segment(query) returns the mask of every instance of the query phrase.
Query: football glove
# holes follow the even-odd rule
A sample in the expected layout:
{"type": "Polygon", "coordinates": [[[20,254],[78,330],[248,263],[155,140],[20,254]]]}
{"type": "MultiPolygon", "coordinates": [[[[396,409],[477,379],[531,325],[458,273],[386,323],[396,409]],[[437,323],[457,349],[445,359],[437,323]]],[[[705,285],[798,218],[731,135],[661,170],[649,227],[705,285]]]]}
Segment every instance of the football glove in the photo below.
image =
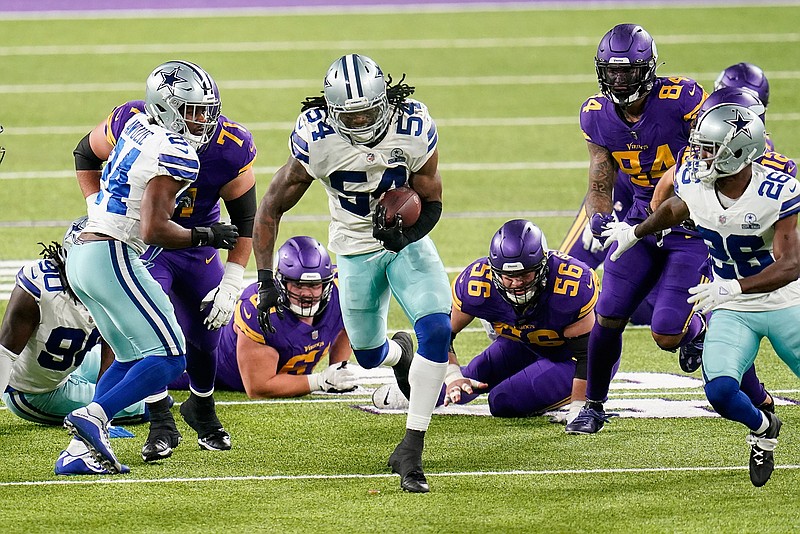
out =
{"type": "Polygon", "coordinates": [[[205,310],[211,304],[211,308],[204,322],[209,330],[216,330],[229,323],[233,315],[234,309],[241,290],[245,269],[244,267],[238,264],[228,262],[225,267],[225,273],[218,287],[211,290],[201,302],[201,311],[205,310]]]}
{"type": "Polygon", "coordinates": [[[729,280],[717,278],[708,283],[702,283],[688,289],[691,296],[687,299],[687,303],[694,304],[693,311],[705,314],[710,311],[731,300],[742,293],[741,284],[736,280],[729,280]]]}
{"type": "Polygon", "coordinates": [[[460,366],[456,364],[448,364],[446,375],[444,380],[445,390],[444,405],[454,404],[460,402],[462,392],[465,394],[472,394],[477,390],[488,388],[487,384],[472,379],[466,378],[462,374],[460,366]]]}
{"type": "Polygon", "coordinates": [[[591,225],[588,221],[584,228],[581,238],[583,247],[583,249],[588,251],[593,254],[603,249],[603,247],[599,240],[593,235],[591,225]]]}
{"type": "Polygon", "coordinates": [[[387,227],[386,220],[386,207],[378,204],[373,214],[373,237],[380,241],[386,249],[397,253],[410,243],[408,237],[404,235],[402,217],[398,214],[395,215],[394,225],[387,227]]]}
{"type": "Polygon", "coordinates": [[[604,247],[608,249],[614,241],[618,243],[616,250],[610,256],[610,260],[615,261],[626,251],[634,245],[640,238],[636,237],[634,233],[636,226],[632,226],[625,222],[611,222],[602,234],[606,241],[604,247]]]}
{"type": "Polygon", "coordinates": [[[560,411],[551,416],[549,420],[550,423],[569,425],[578,415],[585,404],[585,401],[572,401],[567,412],[560,411]]]}
{"type": "Polygon", "coordinates": [[[198,227],[192,228],[191,233],[192,242],[193,246],[211,246],[218,249],[225,249],[229,250],[235,247],[239,235],[236,225],[218,222],[209,227],[198,227]]]}
{"type": "Polygon", "coordinates": [[[311,392],[322,391],[332,393],[343,393],[353,391],[357,385],[355,375],[347,365],[346,361],[330,366],[320,373],[314,373],[307,376],[311,392]]]}
{"type": "Polygon", "coordinates": [[[258,269],[258,300],[257,304],[259,325],[264,333],[275,333],[276,329],[270,322],[270,310],[274,307],[279,318],[283,320],[283,309],[280,303],[280,294],[275,284],[273,277],[273,271],[270,269],[258,269]]]}
{"type": "Polygon", "coordinates": [[[589,224],[593,237],[600,242],[601,246],[605,247],[606,238],[604,238],[602,234],[610,227],[608,225],[616,221],[615,217],[611,214],[596,213],[590,218],[589,224]]]}

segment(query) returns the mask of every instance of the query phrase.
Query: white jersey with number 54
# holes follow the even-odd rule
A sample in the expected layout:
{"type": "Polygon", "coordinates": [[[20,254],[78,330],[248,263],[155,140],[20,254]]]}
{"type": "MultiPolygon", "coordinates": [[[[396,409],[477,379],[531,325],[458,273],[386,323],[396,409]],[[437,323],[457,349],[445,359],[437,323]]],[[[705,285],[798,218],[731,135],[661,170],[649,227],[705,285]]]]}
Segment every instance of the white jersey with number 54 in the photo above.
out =
{"type": "Polygon", "coordinates": [[[303,165],[308,173],[323,185],[328,195],[331,220],[329,231],[329,249],[336,254],[351,255],[371,252],[382,249],[382,245],[372,236],[372,213],[380,197],[385,191],[405,184],[411,173],[416,172],[426,163],[437,147],[438,139],[436,126],[423,103],[408,98],[394,113],[385,136],[375,147],[351,144],[335,132],[327,121],[327,113],[324,109],[314,108],[301,112],[289,141],[292,156],[303,165]]]}

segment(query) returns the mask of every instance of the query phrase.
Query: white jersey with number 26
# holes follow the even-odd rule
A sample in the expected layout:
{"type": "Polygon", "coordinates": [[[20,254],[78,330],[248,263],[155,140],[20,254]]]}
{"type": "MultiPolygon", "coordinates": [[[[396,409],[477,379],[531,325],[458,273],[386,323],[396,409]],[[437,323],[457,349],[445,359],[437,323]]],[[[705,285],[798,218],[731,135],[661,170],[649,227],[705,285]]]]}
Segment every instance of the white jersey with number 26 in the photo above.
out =
{"type": "MultiPolygon", "coordinates": [[[[688,165],[681,166],[677,172],[674,181],[676,194],[686,203],[699,232],[709,247],[715,277],[726,279],[739,279],[757,274],[775,261],[773,253],[774,224],[779,220],[800,212],[800,182],[789,174],[771,169],[753,162],[751,180],[742,196],[729,208],[723,208],[714,187],[710,187],[694,179],[688,165]]],[[[719,308],[740,311],[763,311],[780,309],[800,304],[800,279],[770,293],[742,294],[719,308]]]]}
{"type": "Polygon", "coordinates": [[[336,254],[353,255],[381,250],[382,246],[372,235],[372,214],[382,194],[392,188],[404,185],[412,172],[416,172],[426,163],[436,148],[438,139],[435,123],[422,103],[407,98],[398,111],[394,110],[386,135],[375,147],[353,145],[336,133],[326,120],[328,115],[324,109],[314,108],[301,112],[289,141],[292,156],[303,165],[310,176],[320,181],[328,194],[331,219],[329,230],[329,249],[336,254]]]}

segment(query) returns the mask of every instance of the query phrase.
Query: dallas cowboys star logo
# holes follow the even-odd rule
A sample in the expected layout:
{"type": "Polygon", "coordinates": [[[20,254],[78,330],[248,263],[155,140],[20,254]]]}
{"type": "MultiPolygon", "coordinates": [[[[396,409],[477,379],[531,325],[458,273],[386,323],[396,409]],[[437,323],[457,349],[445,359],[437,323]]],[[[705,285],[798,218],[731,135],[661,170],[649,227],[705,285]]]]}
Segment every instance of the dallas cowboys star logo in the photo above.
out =
{"type": "Polygon", "coordinates": [[[189,81],[182,78],[178,75],[179,67],[175,67],[173,71],[168,73],[164,71],[158,73],[162,76],[162,81],[157,89],[160,90],[165,87],[169,90],[172,95],[174,95],[175,86],[180,83],[189,81]]]}
{"type": "Polygon", "coordinates": [[[742,133],[752,140],[752,134],[751,134],[749,126],[753,121],[749,120],[742,116],[739,110],[735,110],[736,118],[734,119],[725,120],[725,122],[735,128],[732,137],[733,138],[742,133]]]}

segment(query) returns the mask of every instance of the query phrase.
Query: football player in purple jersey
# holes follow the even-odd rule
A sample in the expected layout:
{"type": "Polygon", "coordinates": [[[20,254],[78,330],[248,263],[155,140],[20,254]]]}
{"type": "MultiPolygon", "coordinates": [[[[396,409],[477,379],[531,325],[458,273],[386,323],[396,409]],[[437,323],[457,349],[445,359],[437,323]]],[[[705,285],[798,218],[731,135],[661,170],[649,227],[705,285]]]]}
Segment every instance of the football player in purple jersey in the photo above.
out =
{"type": "MultiPolygon", "coordinates": [[[[220,220],[220,198],[224,201],[232,223],[238,228],[239,238],[224,264],[217,250],[210,246],[167,250],[151,247],[142,255],[151,274],[161,285],[170,298],[187,341],[187,371],[190,378],[190,397],[181,406],[181,414],[198,435],[198,443],[203,450],[228,450],[232,441],[216,415],[213,396],[216,361],[213,354],[219,341],[221,327],[230,321],[242,285],[245,268],[252,250],[252,231],[257,202],[253,166],[256,150],[251,133],[243,126],[220,114],[221,106],[217,85],[207,72],[196,65],[185,61],[174,60],[162,64],[157,70],[162,90],[169,90],[165,103],[146,109],[144,101],[130,101],[115,108],[108,117],[81,140],[74,152],[78,180],[91,212],[95,205],[101,167],[117,142],[122,128],[130,117],[146,111],[172,121],[170,105],[176,105],[187,118],[177,126],[186,130],[189,141],[199,154],[200,168],[198,179],[179,198],[171,220],[184,227],[209,226],[220,220]],[[203,105],[190,109],[180,98],[195,87],[206,90],[207,97],[203,105]]],[[[147,398],[151,416],[150,433],[142,451],[145,462],[168,458],[181,439],[170,411],[170,400],[165,389],[147,398]]]]}
{"type": "MultiPolygon", "coordinates": [[[[655,43],[647,31],[635,24],[619,24],[605,34],[598,45],[595,63],[601,93],[591,97],[581,106],[580,121],[590,154],[589,181],[586,206],[593,235],[603,243],[602,234],[614,220],[612,192],[619,170],[627,174],[634,190],[633,203],[624,220],[638,222],[647,217],[654,186],[665,171],[675,164],[679,150],[687,145],[692,123],[706,95],[699,83],[684,77],[657,77],[656,72],[658,57],[655,43]]],[[[613,368],[621,356],[623,331],[635,309],[652,290],[657,290],[651,324],[652,337],[663,350],[680,350],[682,367],[692,354],[700,352],[705,326],[703,315],[693,312],[685,297],[689,288],[700,283],[700,267],[708,257],[708,249],[696,232],[678,226],[658,236],[650,236],[636,244],[622,262],[607,262],[604,266],[603,288],[596,307],[597,319],[589,338],[586,405],[565,430],[570,434],[590,434],[599,431],[607,419],[602,407],[608,393],[613,368]]]]}
{"type": "MultiPolygon", "coordinates": [[[[283,316],[275,319],[275,332],[265,331],[259,326],[257,304],[258,283],[254,283],[245,288],[236,306],[233,322],[223,327],[217,353],[217,367],[216,388],[244,392],[253,399],[293,397],[321,391],[340,392],[352,390],[355,386],[355,376],[346,364],[352,352],[341,316],[338,287],[335,282],[335,268],[327,251],[316,239],[304,236],[297,236],[290,239],[279,248],[275,281],[280,292],[283,316]],[[327,357],[329,365],[324,371],[316,373],[312,371],[327,357]]],[[[187,389],[188,379],[185,375],[170,385],[170,389],[187,389]]]]}
{"type": "Polygon", "coordinates": [[[506,222],[493,236],[488,256],[472,262],[453,282],[453,305],[451,315],[453,338],[476,317],[488,321],[497,336],[491,344],[462,368],[451,345],[443,399],[445,404],[470,402],[483,389],[488,390],[489,411],[497,417],[525,417],[542,413],[572,401],[567,421],[571,421],[584,404],[586,383],[586,358],[589,334],[595,321],[594,307],[598,297],[599,285],[595,272],[582,262],[560,252],[546,250],[542,231],[530,221],[518,219],[506,222]]]}

